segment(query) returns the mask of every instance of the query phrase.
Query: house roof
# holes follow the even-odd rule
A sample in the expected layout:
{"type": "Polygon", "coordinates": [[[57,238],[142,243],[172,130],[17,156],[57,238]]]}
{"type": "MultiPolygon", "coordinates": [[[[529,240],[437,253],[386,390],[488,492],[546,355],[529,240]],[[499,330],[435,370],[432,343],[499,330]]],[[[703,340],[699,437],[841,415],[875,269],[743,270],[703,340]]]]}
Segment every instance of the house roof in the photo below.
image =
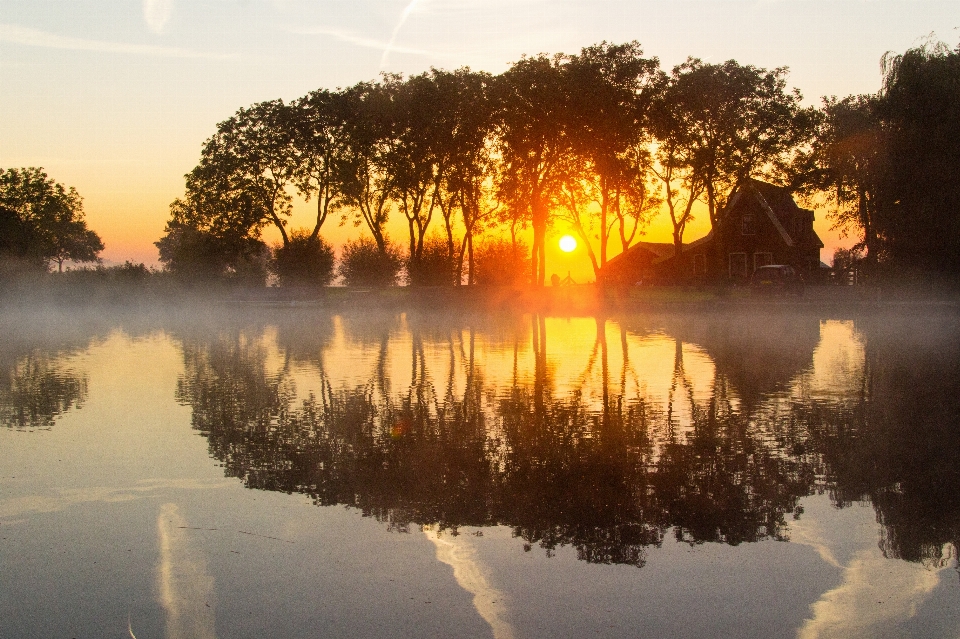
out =
{"type": "MultiPolygon", "coordinates": [[[[786,244],[791,247],[795,245],[796,241],[786,229],[785,224],[787,220],[803,213],[807,213],[812,221],[814,215],[813,211],[799,207],[789,189],[764,182],[755,179],[751,179],[732,196],[727,205],[728,209],[732,208],[745,193],[752,193],[761,207],[786,244]]],[[[824,244],[815,231],[811,229],[812,239],[819,248],[823,248],[824,244]]]]}

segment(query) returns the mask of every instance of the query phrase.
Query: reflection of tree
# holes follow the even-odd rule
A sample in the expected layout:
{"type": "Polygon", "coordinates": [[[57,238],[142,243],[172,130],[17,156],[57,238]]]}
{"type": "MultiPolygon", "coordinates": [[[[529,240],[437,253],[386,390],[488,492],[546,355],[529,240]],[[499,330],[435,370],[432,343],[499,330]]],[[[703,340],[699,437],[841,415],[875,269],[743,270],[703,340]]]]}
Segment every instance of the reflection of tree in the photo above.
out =
{"type": "Polygon", "coordinates": [[[25,354],[19,354],[15,351],[0,353],[0,426],[22,429],[41,429],[50,428],[58,416],[74,408],[80,408],[87,395],[87,377],[63,365],[64,353],[36,348],[30,350],[25,354]]]}
{"type": "Polygon", "coordinates": [[[944,543],[960,547],[960,436],[960,328],[954,319],[927,319],[922,322],[886,317],[862,323],[867,348],[861,392],[852,397],[830,402],[804,399],[793,406],[794,420],[807,430],[806,446],[821,455],[832,493],[839,507],[858,500],[870,499],[882,528],[881,547],[886,555],[912,561],[941,562],[944,543]]]}
{"type": "MultiPolygon", "coordinates": [[[[321,391],[298,401],[287,368],[269,375],[264,344],[238,334],[184,347],[186,370],[177,397],[194,408],[194,425],[209,438],[211,453],[250,487],[308,494],[320,505],[346,504],[402,530],[413,524],[438,524],[442,528],[499,524],[510,526],[528,545],[539,544],[549,552],[564,544],[575,547],[580,558],[592,562],[643,565],[646,547],[659,544],[670,527],[682,541],[736,543],[783,537],[784,517],[812,487],[814,473],[807,459],[779,450],[730,407],[725,383],[715,383],[716,395],[708,406],[694,406],[691,434],[657,449],[651,438],[665,418],[642,396],[629,396],[610,383],[606,322],[598,319],[597,346],[604,388],[600,406],[593,405],[582,391],[558,398],[546,364],[548,339],[542,318],[532,317],[530,328],[536,374],[528,385],[515,376],[511,387],[497,390],[495,403],[484,405],[484,398],[493,396],[473,355],[473,330],[465,340],[460,330],[431,334],[432,344],[445,344],[450,377],[434,379],[424,345],[425,335],[414,321],[408,341],[411,384],[398,392],[391,391],[386,360],[396,354],[390,343],[390,325],[382,325],[380,336],[367,335],[381,346],[367,382],[354,387],[334,387],[319,353],[312,362],[321,371],[321,391]]],[[[627,378],[626,357],[620,377],[627,378]]]]}

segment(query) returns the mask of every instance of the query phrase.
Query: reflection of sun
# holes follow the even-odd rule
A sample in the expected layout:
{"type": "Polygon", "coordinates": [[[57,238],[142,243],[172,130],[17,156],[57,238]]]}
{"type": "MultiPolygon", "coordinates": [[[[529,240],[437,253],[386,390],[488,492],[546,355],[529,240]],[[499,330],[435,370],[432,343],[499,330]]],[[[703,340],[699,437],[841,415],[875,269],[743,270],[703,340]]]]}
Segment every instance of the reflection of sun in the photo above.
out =
{"type": "Polygon", "coordinates": [[[569,235],[565,235],[559,239],[559,245],[560,249],[564,252],[570,252],[576,249],[577,245],[577,241],[573,236],[569,235]]]}

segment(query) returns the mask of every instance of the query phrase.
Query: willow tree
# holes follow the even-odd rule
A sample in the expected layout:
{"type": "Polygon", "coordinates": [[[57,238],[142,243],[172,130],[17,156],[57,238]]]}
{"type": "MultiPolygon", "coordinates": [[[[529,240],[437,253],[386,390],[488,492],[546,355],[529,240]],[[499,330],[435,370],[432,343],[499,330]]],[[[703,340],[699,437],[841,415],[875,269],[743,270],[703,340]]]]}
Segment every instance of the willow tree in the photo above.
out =
{"type": "Polygon", "coordinates": [[[887,137],[889,164],[879,222],[892,259],[899,267],[960,275],[960,115],[960,46],[952,50],[941,43],[929,43],[897,55],[888,54],[883,61],[884,79],[877,109],[887,137]]]}

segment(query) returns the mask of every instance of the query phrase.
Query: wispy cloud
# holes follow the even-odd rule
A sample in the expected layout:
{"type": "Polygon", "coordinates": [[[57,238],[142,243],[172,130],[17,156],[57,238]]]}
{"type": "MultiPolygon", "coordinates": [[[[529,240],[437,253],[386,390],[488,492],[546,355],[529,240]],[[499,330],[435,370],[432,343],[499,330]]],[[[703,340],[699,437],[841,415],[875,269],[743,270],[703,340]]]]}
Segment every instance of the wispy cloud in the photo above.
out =
{"type": "Polygon", "coordinates": [[[160,34],[171,17],[173,5],[173,0],[143,0],[143,8],[144,18],[149,28],[155,33],[160,34]]]}
{"type": "Polygon", "coordinates": [[[381,59],[380,66],[381,70],[385,67],[390,53],[395,50],[395,43],[400,30],[407,20],[410,14],[412,13],[419,1],[420,0],[411,0],[402,12],[400,17],[392,32],[390,40],[383,52],[381,59]]]}
{"type": "Polygon", "coordinates": [[[0,23],[0,41],[29,46],[57,49],[100,52],[157,57],[224,60],[239,60],[238,54],[218,54],[192,51],[187,49],[147,45],[120,43],[63,36],[21,26],[0,23]]]}
{"type": "Polygon", "coordinates": [[[305,35],[324,35],[329,36],[341,41],[361,47],[385,51],[389,48],[393,51],[406,54],[429,56],[438,55],[435,53],[427,50],[405,47],[391,47],[390,43],[373,39],[362,37],[347,31],[317,27],[305,28],[291,29],[292,32],[305,35]]]}

